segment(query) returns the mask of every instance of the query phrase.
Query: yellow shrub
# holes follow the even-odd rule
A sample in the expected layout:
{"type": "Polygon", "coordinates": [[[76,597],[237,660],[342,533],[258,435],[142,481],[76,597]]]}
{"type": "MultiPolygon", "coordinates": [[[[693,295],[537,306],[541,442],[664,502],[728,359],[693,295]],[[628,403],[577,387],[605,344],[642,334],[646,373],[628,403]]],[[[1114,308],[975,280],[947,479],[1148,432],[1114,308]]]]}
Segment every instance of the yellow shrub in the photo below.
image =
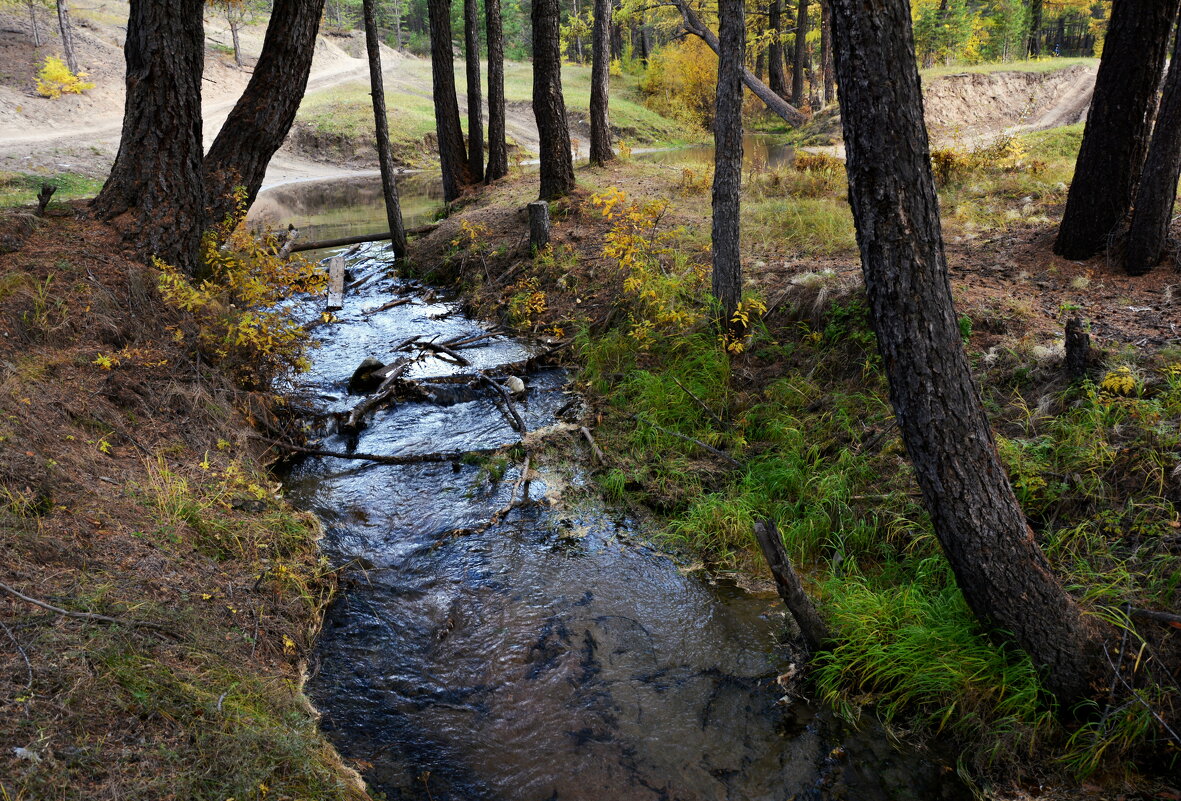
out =
{"type": "Polygon", "coordinates": [[[249,389],[266,389],[279,374],[307,369],[306,351],[310,344],[310,332],[291,315],[283,303],[298,294],[322,291],[326,284],[326,271],[300,257],[285,260],[277,256],[278,244],[275,236],[257,237],[238,224],[245,214],[245,191],[239,191],[237,211],[202,238],[202,259],[208,276],[198,282],[157,259],[156,265],[160,270],[158,285],[165,303],[191,314],[190,325],[175,330],[177,341],[193,340],[207,358],[230,372],[241,385],[249,389]]]}
{"type": "Polygon", "coordinates": [[[647,106],[663,114],[705,128],[712,124],[715,103],[717,76],[717,57],[706,44],[696,37],[688,37],[661,49],[650,58],[648,70],[640,85],[647,106]]]}
{"type": "Polygon", "coordinates": [[[36,87],[38,94],[51,99],[59,98],[64,94],[80,94],[87,90],[94,88],[95,84],[83,80],[88,74],[84,72],[72,73],[62,59],[51,55],[46,57],[43,65],[38,73],[36,87]]]}

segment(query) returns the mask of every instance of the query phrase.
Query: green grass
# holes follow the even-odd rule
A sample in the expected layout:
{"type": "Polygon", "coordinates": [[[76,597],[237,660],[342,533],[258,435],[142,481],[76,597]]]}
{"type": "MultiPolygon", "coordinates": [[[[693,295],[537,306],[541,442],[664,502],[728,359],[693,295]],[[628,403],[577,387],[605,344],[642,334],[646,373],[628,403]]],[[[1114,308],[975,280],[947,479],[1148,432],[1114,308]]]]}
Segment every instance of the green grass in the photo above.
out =
{"type": "Polygon", "coordinates": [[[50,203],[83,198],[94,197],[105,181],[70,173],[61,173],[46,175],[0,171],[0,208],[23,206],[37,203],[37,194],[44,183],[58,187],[50,203]]]}
{"type": "Polygon", "coordinates": [[[1006,71],[1029,72],[1050,72],[1078,65],[1098,67],[1099,58],[1077,57],[1046,57],[1041,59],[1021,60],[980,64],[964,64],[942,65],[920,70],[920,75],[924,80],[949,75],[967,73],[989,73],[1006,71]]]}

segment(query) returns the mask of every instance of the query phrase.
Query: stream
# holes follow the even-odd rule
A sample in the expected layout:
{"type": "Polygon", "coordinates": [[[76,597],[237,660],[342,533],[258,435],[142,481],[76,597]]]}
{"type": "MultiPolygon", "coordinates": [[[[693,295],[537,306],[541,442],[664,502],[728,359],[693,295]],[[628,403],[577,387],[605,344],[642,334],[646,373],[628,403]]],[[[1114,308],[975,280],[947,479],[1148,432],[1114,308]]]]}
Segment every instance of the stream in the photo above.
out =
{"type": "MultiPolygon", "coordinates": [[[[684,566],[648,543],[640,523],[599,501],[575,432],[557,432],[546,441],[568,448],[570,461],[547,459],[522,476],[526,449],[518,447],[493,458],[392,465],[327,457],[304,458],[286,476],[286,494],[296,506],[314,511],[324,524],[323,550],[334,565],[349,565],[314,652],[306,691],[322,714],[322,728],[349,763],[359,766],[371,789],[387,798],[432,801],[610,801],[758,799],[933,799],[966,797],[953,773],[921,754],[895,747],[879,727],[850,728],[821,706],[786,696],[778,678],[794,671],[784,641],[789,627],[775,593],[753,593],[684,566]]],[[[348,256],[353,282],[338,322],[316,330],[322,342],[299,386],[329,415],[350,411],[361,399],[346,392],[349,377],[364,358],[393,362],[395,346],[416,335],[441,342],[490,332],[438,290],[391,275],[386,247],[373,244],[348,256]],[[364,313],[399,297],[410,301],[377,313],[364,313]]],[[[375,413],[356,439],[325,431],[319,447],[399,456],[506,448],[522,440],[506,418],[498,392],[446,379],[480,370],[504,379],[500,366],[520,362],[542,347],[496,334],[460,352],[472,366],[459,366],[443,356],[423,356],[407,373],[431,391],[432,400],[404,401],[375,413]]],[[[376,230],[384,223],[378,180],[288,184],[261,195],[258,212],[317,238],[376,230]]],[[[561,368],[541,368],[525,374],[526,392],[514,404],[532,437],[561,426],[563,415],[580,406],[561,368]]],[[[400,183],[408,227],[426,220],[437,205],[432,181],[400,183]]]]}

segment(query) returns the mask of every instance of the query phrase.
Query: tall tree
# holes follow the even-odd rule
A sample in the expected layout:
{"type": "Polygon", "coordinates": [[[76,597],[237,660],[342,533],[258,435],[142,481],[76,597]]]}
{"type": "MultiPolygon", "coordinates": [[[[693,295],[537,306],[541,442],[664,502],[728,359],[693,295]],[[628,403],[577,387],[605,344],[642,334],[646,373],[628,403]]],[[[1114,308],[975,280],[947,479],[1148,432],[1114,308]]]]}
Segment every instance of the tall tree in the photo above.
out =
{"type": "Polygon", "coordinates": [[[486,36],[488,51],[488,159],[485,180],[489,183],[505,176],[508,170],[506,134],[506,118],[504,84],[504,38],[502,25],[500,0],[485,0],[486,36]]]}
{"type": "Polygon", "coordinates": [[[381,176],[388,223],[391,236],[391,246],[396,259],[403,259],[407,255],[408,249],[394,173],[393,157],[389,137],[388,120],[380,55],[380,40],[377,29],[375,8],[376,0],[363,0],[363,12],[375,124],[376,138],[381,176]]]}
{"type": "Polygon", "coordinates": [[[792,77],[792,104],[798,107],[803,106],[807,100],[805,93],[805,79],[808,68],[809,53],[807,45],[807,38],[809,22],[808,12],[809,0],[799,0],[794,43],[794,53],[792,77]]]}
{"type": "Polygon", "coordinates": [[[831,14],[829,0],[821,0],[821,67],[823,75],[823,92],[822,105],[827,105],[836,102],[836,88],[833,61],[831,29],[831,14]]]}
{"type": "Polygon", "coordinates": [[[472,184],[475,177],[471,174],[461,127],[455,86],[450,11],[450,0],[427,0],[431,48],[433,94],[439,154],[445,202],[450,202],[459,197],[462,187],[472,184]]]}
{"type": "Polygon", "coordinates": [[[1054,251],[1067,259],[1085,259],[1104,249],[1112,232],[1128,212],[1148,147],[1159,86],[1168,49],[1169,34],[1178,9],[1178,0],[1114,0],[1111,16],[1084,135],[1054,251]]]}
{"type": "Polygon", "coordinates": [[[464,0],[465,46],[465,57],[467,92],[468,132],[468,165],[473,181],[478,180],[484,175],[482,107],[478,13],[477,0],[464,0]]]}
{"type": "Polygon", "coordinates": [[[253,202],[263,182],[268,164],[285,139],[294,120],[306,88],[314,53],[316,36],[325,0],[274,0],[262,50],[249,83],[227,118],[205,158],[205,184],[212,221],[219,221],[235,210],[234,188],[245,187],[247,207],[253,202]]]}
{"type": "Polygon", "coordinates": [[[540,199],[549,200],[568,194],[575,186],[570,136],[566,117],[561,78],[561,50],[558,0],[532,0],[533,48],[533,103],[540,142],[540,199]]]}
{"type": "Polygon", "coordinates": [[[719,305],[719,328],[724,331],[729,327],[741,297],[742,279],[740,244],[739,198],[743,152],[742,115],[742,73],[745,56],[745,15],[744,0],[719,0],[719,58],[714,127],[715,149],[715,169],[712,196],[712,292],[719,305]]]}
{"type": "Polygon", "coordinates": [[[125,236],[134,241],[142,258],[155,256],[190,272],[194,269],[204,221],[205,194],[202,165],[201,85],[204,53],[203,0],[131,0],[124,50],[127,68],[125,108],[120,146],[108,180],[91,204],[91,212],[100,219],[117,221],[125,236]]]}
{"type": "Polygon", "coordinates": [[[768,12],[768,22],[770,38],[767,50],[768,62],[768,85],[777,94],[786,99],[788,96],[785,66],[785,56],[782,38],[782,0],[770,0],[768,12]]]}
{"type": "Polygon", "coordinates": [[[1028,53],[1030,57],[1037,58],[1041,56],[1041,31],[1043,15],[1043,0],[1030,0],[1030,26],[1028,44],[1028,53]]]}
{"type": "Polygon", "coordinates": [[[592,33],[592,64],[590,110],[591,138],[590,145],[590,163],[601,167],[614,158],[612,146],[608,109],[610,54],[609,44],[612,12],[612,0],[594,0],[594,15],[592,33]]]}
{"type": "Polygon", "coordinates": [[[73,43],[73,27],[69,15],[68,0],[57,0],[56,5],[66,64],[71,72],[76,73],[80,70],[73,43]]]}
{"type": "Polygon", "coordinates": [[[1146,273],[1160,261],[1163,255],[1177,192],[1178,181],[1181,176],[1181,24],[1177,31],[1171,60],[1149,150],[1145,162],[1133,208],[1133,216],[1126,247],[1124,267],[1129,274],[1138,275],[1146,273]]]}
{"type": "Polygon", "coordinates": [[[1003,467],[961,342],[946,266],[907,0],[831,0],[837,77],[840,86],[849,189],[870,312],[889,382],[891,402],[935,531],[966,600],[978,618],[999,633],[1006,632],[1030,655],[1046,686],[1065,706],[1089,697],[1102,658],[1099,632],[1055,579],[1022,514],[1003,467]]]}

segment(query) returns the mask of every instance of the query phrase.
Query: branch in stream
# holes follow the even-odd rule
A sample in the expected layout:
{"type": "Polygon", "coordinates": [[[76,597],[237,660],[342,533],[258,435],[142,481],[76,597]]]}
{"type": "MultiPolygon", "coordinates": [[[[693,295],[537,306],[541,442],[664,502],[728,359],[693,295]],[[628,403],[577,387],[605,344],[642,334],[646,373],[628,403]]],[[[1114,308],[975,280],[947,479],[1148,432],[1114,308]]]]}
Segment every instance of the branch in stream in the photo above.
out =
{"type": "Polygon", "coordinates": [[[480,373],[479,378],[482,382],[486,383],[497,392],[498,392],[505,406],[506,411],[505,413],[509,420],[510,424],[519,434],[526,434],[526,426],[522,418],[515,408],[511,398],[507,391],[497,382],[484,373],[480,373]]]}
{"type": "Polygon", "coordinates": [[[268,439],[254,435],[258,439],[272,446],[295,454],[372,462],[381,464],[402,465],[429,463],[441,463],[459,461],[470,455],[486,455],[498,452],[505,446],[490,448],[475,448],[466,450],[406,455],[391,455],[360,453],[353,453],[300,446],[268,439]]]}

